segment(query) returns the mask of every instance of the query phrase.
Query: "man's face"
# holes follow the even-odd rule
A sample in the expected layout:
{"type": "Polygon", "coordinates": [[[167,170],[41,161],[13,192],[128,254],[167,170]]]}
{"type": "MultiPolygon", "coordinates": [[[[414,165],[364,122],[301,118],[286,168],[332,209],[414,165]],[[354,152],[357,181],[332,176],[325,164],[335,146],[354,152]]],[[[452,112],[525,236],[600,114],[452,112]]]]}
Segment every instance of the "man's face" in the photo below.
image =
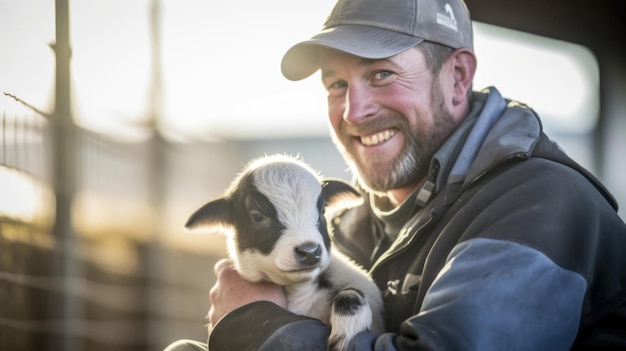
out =
{"type": "Polygon", "coordinates": [[[410,49],[386,59],[368,60],[330,49],[319,51],[323,83],[328,92],[328,108],[333,140],[345,159],[364,185],[374,191],[383,192],[391,190],[412,188],[419,184],[427,174],[431,157],[456,127],[457,123],[447,109],[444,102],[450,93],[441,88],[441,82],[447,82],[433,76],[426,63],[423,53],[417,49],[410,49]]]}

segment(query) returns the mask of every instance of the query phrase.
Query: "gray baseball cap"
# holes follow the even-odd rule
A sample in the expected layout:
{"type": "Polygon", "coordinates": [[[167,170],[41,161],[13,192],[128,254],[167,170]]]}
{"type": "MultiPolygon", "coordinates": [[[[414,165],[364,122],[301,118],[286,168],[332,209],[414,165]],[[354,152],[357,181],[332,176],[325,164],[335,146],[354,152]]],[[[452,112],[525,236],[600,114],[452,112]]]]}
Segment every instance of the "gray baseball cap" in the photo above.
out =
{"type": "Polygon", "coordinates": [[[466,48],[473,49],[472,25],[468,10],[463,0],[338,0],[321,31],[310,39],[292,46],[283,57],[281,67],[283,75],[290,80],[300,80],[309,76],[319,69],[318,52],[320,47],[331,48],[364,58],[375,59],[390,57],[416,45],[425,40],[445,45],[454,48],[466,48]]]}

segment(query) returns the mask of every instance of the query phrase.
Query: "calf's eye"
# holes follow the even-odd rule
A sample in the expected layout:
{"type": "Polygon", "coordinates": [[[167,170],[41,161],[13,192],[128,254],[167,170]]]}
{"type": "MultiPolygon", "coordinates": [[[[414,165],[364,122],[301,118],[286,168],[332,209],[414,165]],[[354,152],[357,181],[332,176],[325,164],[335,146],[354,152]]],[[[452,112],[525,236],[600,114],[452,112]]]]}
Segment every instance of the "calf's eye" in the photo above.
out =
{"type": "Polygon", "coordinates": [[[253,223],[262,223],[265,218],[265,216],[259,212],[257,211],[251,211],[250,213],[250,217],[253,223]]]}

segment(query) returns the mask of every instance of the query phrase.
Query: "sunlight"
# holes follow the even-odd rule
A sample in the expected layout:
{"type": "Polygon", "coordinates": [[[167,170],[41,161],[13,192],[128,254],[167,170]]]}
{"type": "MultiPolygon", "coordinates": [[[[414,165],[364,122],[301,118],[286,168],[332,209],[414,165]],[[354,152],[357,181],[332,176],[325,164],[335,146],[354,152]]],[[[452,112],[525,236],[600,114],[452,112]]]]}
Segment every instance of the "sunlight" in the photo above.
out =
{"type": "MultiPolygon", "coordinates": [[[[178,141],[290,137],[309,136],[322,137],[327,135],[325,96],[318,75],[300,82],[291,82],[282,77],[279,66],[283,54],[293,44],[310,36],[319,30],[334,1],[299,2],[287,0],[220,2],[189,0],[161,0],[161,98],[156,104],[161,106],[159,126],[170,139],[178,141]]],[[[88,1],[70,1],[74,115],[78,125],[128,141],[144,141],[150,134],[150,90],[156,81],[152,77],[150,39],[150,0],[128,1],[122,0],[88,1]]],[[[586,133],[595,125],[598,112],[599,81],[597,63],[589,51],[579,46],[475,22],[475,46],[479,62],[474,88],[496,85],[503,94],[529,104],[543,117],[547,126],[566,132],[586,133]]],[[[53,84],[54,56],[47,44],[54,41],[54,8],[48,0],[7,1],[0,0],[0,44],[3,49],[0,67],[0,88],[45,111],[50,111],[53,84]]],[[[24,106],[3,95],[0,99],[0,111],[24,111],[24,106]]]]}
{"type": "Polygon", "coordinates": [[[599,73],[597,63],[592,53],[582,46],[480,23],[474,22],[475,38],[475,49],[478,59],[478,68],[474,84],[474,89],[481,89],[489,85],[495,85],[505,97],[511,97],[529,105],[540,114],[546,127],[553,128],[558,132],[587,133],[595,126],[599,112],[599,73]]]}
{"type": "Polygon", "coordinates": [[[109,0],[105,1],[70,1],[71,9],[71,21],[70,25],[72,52],[74,114],[78,125],[119,138],[140,141],[150,136],[146,129],[150,76],[149,0],[130,1],[120,0],[109,0]]]}
{"type": "Polygon", "coordinates": [[[164,122],[167,127],[197,139],[254,137],[259,138],[302,135],[327,135],[325,100],[318,78],[299,83],[287,81],[280,72],[280,61],[285,51],[295,42],[309,36],[321,28],[324,19],[334,2],[329,0],[310,2],[301,2],[286,0],[273,0],[268,2],[224,2],[208,6],[205,2],[189,1],[164,2],[163,11],[163,50],[165,102],[164,122]]]}
{"type": "Polygon", "coordinates": [[[3,93],[9,93],[44,111],[51,112],[53,95],[52,95],[54,72],[54,54],[48,44],[54,40],[54,2],[45,0],[14,1],[10,0],[0,0],[0,47],[2,51],[0,58],[0,113],[11,115],[28,113],[33,112],[3,93]]]}
{"type": "Polygon", "coordinates": [[[16,170],[0,166],[0,202],[0,216],[17,220],[21,222],[28,223],[47,224],[52,223],[54,216],[55,198],[51,188],[47,184],[16,170]]]}

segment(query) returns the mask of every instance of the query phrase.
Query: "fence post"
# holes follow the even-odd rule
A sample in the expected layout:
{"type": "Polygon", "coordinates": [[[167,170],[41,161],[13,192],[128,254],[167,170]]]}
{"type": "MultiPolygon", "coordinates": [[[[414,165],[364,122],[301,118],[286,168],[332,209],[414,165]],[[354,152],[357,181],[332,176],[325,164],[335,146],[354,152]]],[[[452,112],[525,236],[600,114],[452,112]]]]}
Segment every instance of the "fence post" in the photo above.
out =
{"type": "Polygon", "coordinates": [[[56,62],[55,73],[55,90],[54,109],[50,125],[51,129],[53,181],[54,190],[56,198],[56,211],[53,232],[57,245],[55,253],[54,275],[64,278],[64,286],[63,293],[53,295],[50,307],[53,318],[61,318],[61,335],[51,336],[52,340],[46,346],[51,350],[81,351],[80,338],[74,337],[76,328],[82,327],[76,324],[79,314],[79,302],[72,298],[72,285],[75,280],[77,268],[75,253],[75,239],[72,224],[71,208],[76,186],[76,135],[72,115],[71,103],[70,68],[71,53],[69,19],[69,0],[55,0],[55,41],[51,46],[54,50],[56,62]]]}

